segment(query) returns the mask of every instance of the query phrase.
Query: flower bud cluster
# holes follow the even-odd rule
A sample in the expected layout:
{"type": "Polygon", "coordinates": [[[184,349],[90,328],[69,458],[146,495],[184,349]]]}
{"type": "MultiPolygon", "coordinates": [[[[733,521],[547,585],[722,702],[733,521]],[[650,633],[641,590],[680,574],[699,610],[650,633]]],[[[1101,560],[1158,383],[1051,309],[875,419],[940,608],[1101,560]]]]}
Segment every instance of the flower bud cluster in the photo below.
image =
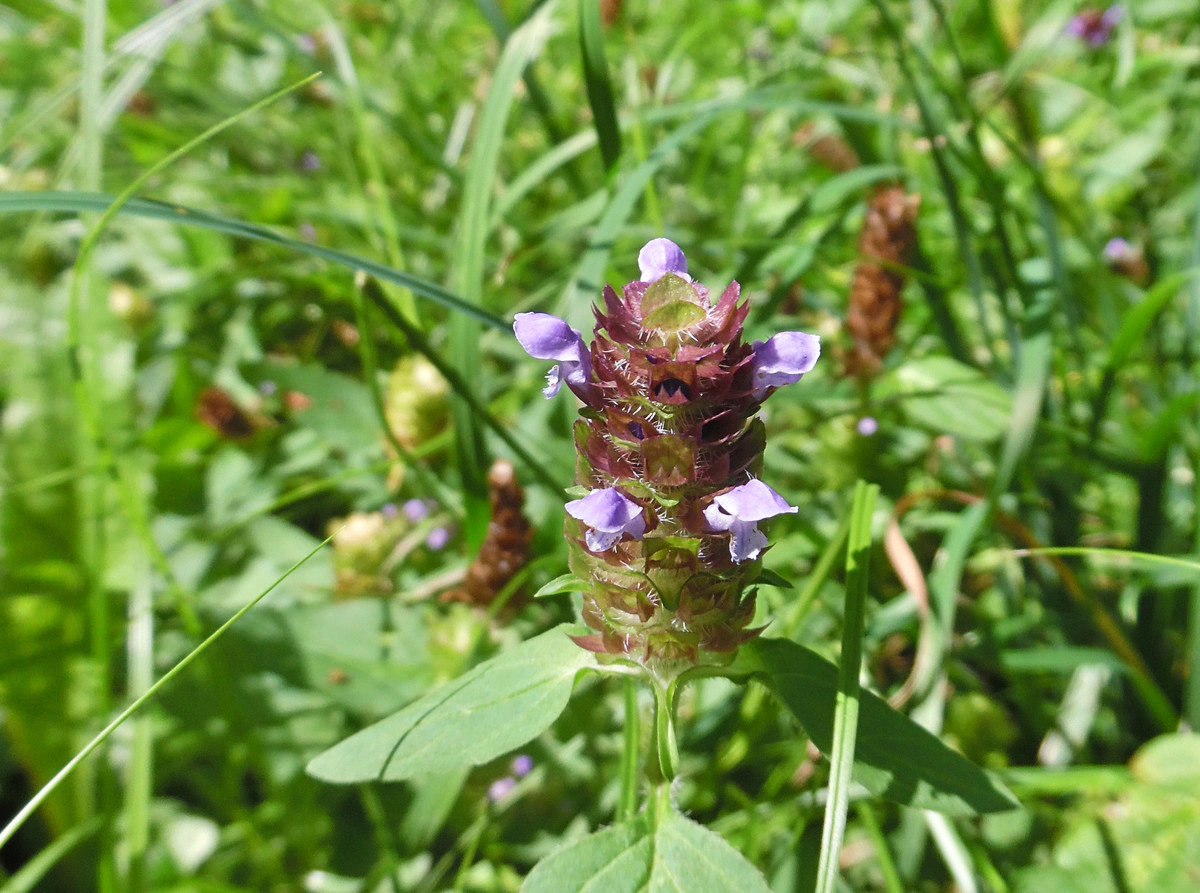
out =
{"type": "Polygon", "coordinates": [[[584,587],[584,619],[596,633],[579,641],[590,650],[631,658],[649,666],[698,663],[703,655],[728,655],[757,632],[746,629],[754,614],[754,597],[746,588],[759,573],[759,559],[769,542],[758,524],[796,510],[760,479],[765,436],[756,410],[777,388],[798,382],[814,367],[821,349],[817,336],[787,331],[751,345],[742,342],[742,326],[749,309],[735,281],[713,302],[707,289],[690,278],[684,253],[668,239],[654,239],[639,254],[640,277],[617,293],[606,286],[590,345],[562,319],[542,313],[517,313],[513,329],[523,348],[534,358],[554,361],[543,394],[550,399],[565,385],[584,403],[575,426],[576,482],[587,494],[565,506],[571,569],[584,587]]]}

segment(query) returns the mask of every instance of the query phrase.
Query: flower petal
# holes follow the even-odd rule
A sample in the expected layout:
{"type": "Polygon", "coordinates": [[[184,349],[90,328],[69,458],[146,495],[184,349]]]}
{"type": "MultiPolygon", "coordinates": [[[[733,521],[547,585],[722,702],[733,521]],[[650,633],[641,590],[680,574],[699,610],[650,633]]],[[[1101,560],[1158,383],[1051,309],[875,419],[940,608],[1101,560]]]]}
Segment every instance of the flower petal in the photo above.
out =
{"type": "Polygon", "coordinates": [[[727,531],[731,534],[730,543],[730,554],[736,564],[756,559],[768,542],[766,536],[757,529],[757,522],[782,514],[796,512],[797,508],[790,505],[768,486],[755,478],[746,483],[716,497],[703,513],[710,527],[715,531],[727,531]]]}
{"type": "Polygon", "coordinates": [[[714,498],[714,504],[727,514],[741,521],[757,522],[783,514],[798,512],[797,508],[788,504],[780,495],[760,480],[752,479],[746,483],[714,498]]]}
{"type": "Polygon", "coordinates": [[[753,347],[754,355],[752,379],[755,399],[763,399],[768,389],[799,382],[805,374],[813,369],[820,355],[820,336],[799,332],[783,332],[775,335],[765,342],[755,342],[753,347]]]}
{"type": "Polygon", "coordinates": [[[653,283],[666,274],[671,273],[687,281],[692,281],[687,273],[687,263],[684,253],[675,243],[665,238],[657,238],[648,243],[639,251],[638,261],[640,272],[640,282],[653,283]]]}
{"type": "Polygon", "coordinates": [[[641,539],[646,527],[642,506],[624,496],[617,488],[607,488],[593,491],[584,498],[566,503],[565,512],[591,528],[584,534],[589,550],[600,552],[606,551],[614,545],[627,533],[635,539],[641,539]]]}
{"type": "Polygon", "coordinates": [[[755,523],[738,521],[731,526],[730,554],[734,562],[739,564],[751,560],[757,559],[768,543],[767,537],[760,531],[755,523]]]}
{"type": "Polygon", "coordinates": [[[516,338],[529,355],[536,359],[579,362],[583,349],[582,336],[563,320],[547,313],[516,313],[513,326],[516,338]]]}
{"type": "Polygon", "coordinates": [[[514,333],[522,347],[534,358],[560,361],[547,372],[547,384],[542,393],[548,399],[558,393],[564,380],[573,388],[586,389],[591,370],[590,353],[580,334],[569,326],[564,320],[549,314],[537,313],[519,313],[514,316],[514,333]]]}
{"type": "Polygon", "coordinates": [[[562,368],[561,364],[556,364],[547,372],[546,377],[547,385],[542,391],[544,398],[549,399],[555,396],[561,388],[563,379],[562,368]]]}

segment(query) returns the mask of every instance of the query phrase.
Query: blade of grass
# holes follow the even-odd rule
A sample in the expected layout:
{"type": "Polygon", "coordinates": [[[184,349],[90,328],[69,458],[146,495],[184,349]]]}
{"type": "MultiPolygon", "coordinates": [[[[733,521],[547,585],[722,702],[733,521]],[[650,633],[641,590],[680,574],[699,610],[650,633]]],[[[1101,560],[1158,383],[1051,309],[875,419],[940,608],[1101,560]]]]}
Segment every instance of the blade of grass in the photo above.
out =
{"type": "Polygon", "coordinates": [[[860,480],[856,485],[849,529],[846,561],[847,581],[841,650],[838,675],[838,688],[830,762],[829,798],[826,806],[816,884],[816,893],[833,893],[837,889],[840,854],[850,799],[851,778],[858,725],[861,662],[873,510],[879,487],[860,480]]]}
{"type": "Polygon", "coordinates": [[[0,886],[0,893],[31,893],[36,890],[47,873],[74,848],[98,832],[103,822],[103,817],[95,816],[63,833],[29,860],[0,886]]]}
{"type": "Polygon", "coordinates": [[[1182,568],[1200,573],[1200,560],[1195,560],[1128,550],[1092,547],[1041,547],[1015,550],[1013,554],[1020,556],[1053,555],[1121,559],[1138,563],[1182,568]]]}
{"type": "Polygon", "coordinates": [[[113,719],[82,749],[51,778],[0,831],[0,850],[4,846],[53,791],[93,752],[111,736],[113,732],[138,711],[164,687],[198,658],[226,633],[230,628],[334,538],[332,533],[292,566],[273,583],[248,602],[113,719]]]}
{"type": "MultiPolygon", "coordinates": [[[[482,302],[485,256],[488,233],[489,209],[508,117],[515,97],[515,88],[523,72],[550,36],[556,3],[549,1],[509,37],[492,77],[490,88],[483,104],[465,181],[453,269],[455,287],[465,300],[477,304],[482,302]]],[[[459,314],[450,321],[449,348],[454,368],[461,376],[462,391],[457,388],[452,404],[457,459],[466,512],[464,534],[471,549],[483,542],[490,514],[486,483],[487,459],[480,423],[472,408],[480,403],[474,392],[482,377],[478,346],[480,331],[475,321],[459,314]]]]}
{"type": "Polygon", "coordinates": [[[1148,329],[1158,315],[1189,280],[1200,283],[1200,268],[1193,268],[1172,274],[1159,281],[1123,314],[1118,331],[1112,339],[1103,369],[1102,378],[1092,402],[1092,417],[1089,433],[1094,441],[1104,419],[1111,391],[1117,376],[1135,350],[1141,345],[1148,329]]]}
{"type": "MultiPolygon", "coordinates": [[[[939,124],[908,60],[909,46],[898,24],[882,0],[870,0],[883,21],[894,44],[901,73],[912,92],[926,136],[930,144],[930,152],[951,216],[960,255],[967,269],[969,286],[976,304],[980,328],[983,333],[982,342],[991,354],[993,339],[988,321],[989,317],[984,300],[983,278],[979,259],[975,251],[972,230],[967,218],[955,179],[949,167],[939,138],[948,129],[939,124]]],[[[940,312],[949,312],[947,307],[940,312]]]]}
{"type": "MultiPolygon", "coordinates": [[[[393,209],[393,203],[388,200],[387,182],[376,146],[376,139],[370,128],[367,108],[354,62],[341,29],[337,22],[327,17],[324,32],[337,72],[345,87],[355,131],[354,147],[365,169],[366,179],[363,185],[363,194],[372,211],[369,217],[374,226],[368,235],[374,238],[390,266],[397,269],[403,268],[404,264],[399,234],[399,225],[393,209]]],[[[420,324],[412,294],[403,292],[395,296],[401,312],[416,325],[420,324]]]]}
{"type": "Polygon", "coordinates": [[[607,172],[612,172],[621,154],[621,140],[609,72],[604,50],[604,39],[599,4],[593,0],[578,0],[579,34],[584,78],[604,166],[607,172]]]}
{"type": "Polygon", "coordinates": [[[845,515],[834,534],[829,540],[813,568],[806,578],[805,587],[793,602],[789,612],[781,625],[786,638],[794,638],[810,606],[831,573],[850,529],[851,515],[845,515]]]}
{"type": "MultiPolygon", "coordinates": [[[[71,359],[73,393],[81,425],[75,428],[77,463],[86,467],[103,461],[101,443],[100,334],[103,324],[100,282],[82,251],[72,277],[70,324],[74,323],[71,359]],[[81,363],[79,347],[82,343],[92,347],[81,363]]],[[[108,594],[103,581],[106,561],[106,539],[104,522],[105,480],[101,477],[80,477],[76,485],[80,508],[79,531],[86,595],[90,653],[97,682],[94,690],[98,715],[107,715],[112,709],[111,623],[108,594]]],[[[103,87],[107,9],[106,0],[85,0],[82,10],[82,47],[78,143],[81,156],[78,183],[86,190],[100,191],[102,183],[103,153],[103,130],[100,118],[103,87]]],[[[98,811],[105,819],[102,828],[96,883],[102,893],[116,889],[115,838],[112,819],[116,794],[112,772],[101,770],[96,777],[98,811]]]]}
{"type": "Polygon", "coordinates": [[[972,867],[970,856],[958,834],[945,816],[929,810],[924,810],[923,816],[946,867],[955,882],[956,889],[964,893],[977,893],[979,888],[972,867]]]}
{"type": "MultiPolygon", "coordinates": [[[[468,302],[435,284],[368,259],[284,236],[265,227],[182,206],[145,199],[129,198],[118,207],[120,213],[206,229],[241,238],[273,244],[332,263],[353,271],[362,271],[374,277],[405,288],[444,307],[469,316],[492,328],[511,332],[511,323],[468,302]]],[[[106,210],[113,206],[116,197],[96,193],[43,191],[39,192],[13,192],[0,194],[0,213],[39,211],[59,213],[80,213],[106,210]]]]}

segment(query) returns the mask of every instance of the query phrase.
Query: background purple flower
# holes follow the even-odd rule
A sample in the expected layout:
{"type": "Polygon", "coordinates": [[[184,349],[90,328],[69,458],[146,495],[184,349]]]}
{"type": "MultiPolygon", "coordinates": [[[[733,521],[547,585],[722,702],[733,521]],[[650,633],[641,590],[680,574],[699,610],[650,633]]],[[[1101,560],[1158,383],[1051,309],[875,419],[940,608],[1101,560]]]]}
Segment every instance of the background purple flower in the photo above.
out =
{"type": "Polygon", "coordinates": [[[487,798],[490,803],[495,804],[509,796],[515,788],[517,783],[516,779],[510,776],[505,776],[495,781],[488,787],[487,798]]]}
{"type": "Polygon", "coordinates": [[[1124,15],[1124,7],[1118,4],[1110,7],[1102,13],[1094,9],[1085,10],[1072,18],[1066,28],[1066,33],[1082,40],[1094,48],[1100,47],[1108,42],[1114,29],[1124,15]]]}
{"type": "Polygon", "coordinates": [[[874,435],[878,429],[878,422],[874,417],[868,416],[861,417],[857,424],[857,430],[860,435],[867,437],[874,435]]]}
{"type": "Polygon", "coordinates": [[[567,503],[565,509],[568,514],[589,527],[585,535],[588,548],[596,552],[606,551],[618,542],[624,534],[628,534],[639,540],[646,530],[642,507],[626,497],[615,487],[592,491],[587,497],[567,503]]]}
{"type": "Polygon", "coordinates": [[[429,503],[423,500],[414,498],[406,501],[402,507],[403,514],[407,520],[414,523],[422,520],[428,516],[430,511],[429,503]]]}

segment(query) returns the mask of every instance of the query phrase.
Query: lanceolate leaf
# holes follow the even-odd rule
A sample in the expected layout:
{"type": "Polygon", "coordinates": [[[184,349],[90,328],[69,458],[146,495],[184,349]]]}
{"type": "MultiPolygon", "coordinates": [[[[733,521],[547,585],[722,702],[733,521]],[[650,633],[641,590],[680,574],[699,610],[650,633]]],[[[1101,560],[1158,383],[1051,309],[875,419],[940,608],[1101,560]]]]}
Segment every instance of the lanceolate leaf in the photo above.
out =
{"type": "Polygon", "coordinates": [[[391,716],[359,732],[315,758],[308,766],[309,773],[322,780],[338,783],[401,780],[478,765],[513,750],[543,732],[566,707],[578,671],[594,665],[594,657],[576,645],[568,636],[570,628],[562,625],[482,663],[453,682],[429,694],[391,716]]]}
{"type": "Polygon", "coordinates": [[[684,817],[672,812],[663,816],[657,828],[652,831],[643,819],[605,829],[561,848],[538,864],[526,879],[522,887],[523,893],[690,893],[766,893],[770,889],[757,869],[721,837],[684,817]]]}
{"type": "MultiPolygon", "coordinates": [[[[969,815],[1013,809],[1020,805],[1001,783],[941,742],[938,738],[867,691],[861,693],[859,721],[853,778],[873,793],[910,806],[925,808],[952,815],[969,815]]],[[[759,639],[742,646],[729,674],[755,675],[770,687],[801,724],[818,748],[827,753],[831,745],[837,684],[837,668],[815,652],[787,639],[759,639]]]]}

